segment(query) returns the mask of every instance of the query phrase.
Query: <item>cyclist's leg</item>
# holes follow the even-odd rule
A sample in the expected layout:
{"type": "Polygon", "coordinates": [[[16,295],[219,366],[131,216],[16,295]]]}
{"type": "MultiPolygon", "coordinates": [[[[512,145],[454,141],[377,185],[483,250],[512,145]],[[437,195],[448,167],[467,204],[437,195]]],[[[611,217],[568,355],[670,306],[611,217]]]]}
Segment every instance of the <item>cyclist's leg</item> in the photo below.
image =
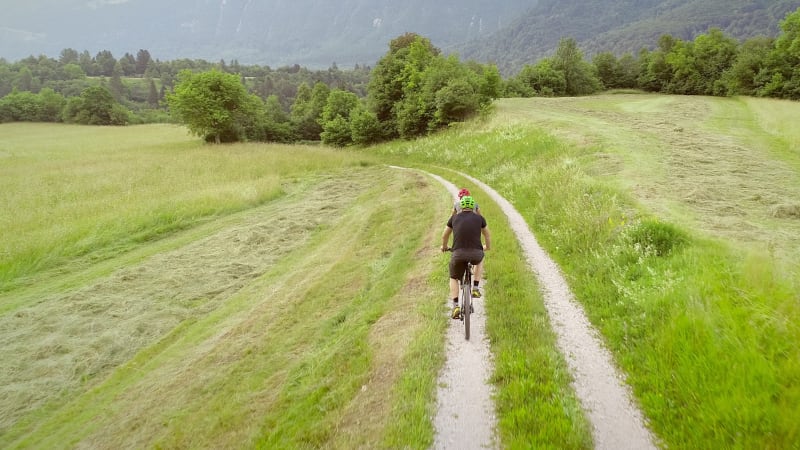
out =
{"type": "Polygon", "coordinates": [[[473,279],[475,285],[478,286],[482,278],[483,266],[483,260],[482,260],[477,264],[475,265],[475,269],[473,279]]]}
{"type": "Polygon", "coordinates": [[[452,253],[449,265],[449,279],[450,298],[453,299],[458,297],[459,286],[463,275],[466,269],[467,260],[456,253],[452,253]]]}
{"type": "Polygon", "coordinates": [[[453,305],[452,318],[459,318],[458,301],[461,279],[466,269],[466,263],[468,262],[455,252],[451,256],[449,267],[449,292],[453,305]]]}
{"type": "Polygon", "coordinates": [[[482,250],[476,250],[471,256],[471,261],[474,265],[474,270],[472,279],[473,283],[473,286],[471,286],[472,292],[473,297],[480,298],[482,294],[479,288],[480,282],[482,278],[484,254],[482,250]]]}

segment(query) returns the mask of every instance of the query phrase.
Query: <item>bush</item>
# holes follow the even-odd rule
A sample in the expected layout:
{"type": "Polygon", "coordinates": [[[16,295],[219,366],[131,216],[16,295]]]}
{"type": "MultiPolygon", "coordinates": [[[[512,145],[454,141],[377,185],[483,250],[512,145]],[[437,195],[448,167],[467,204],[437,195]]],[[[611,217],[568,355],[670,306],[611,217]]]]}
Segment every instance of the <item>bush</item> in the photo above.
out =
{"type": "Polygon", "coordinates": [[[671,224],[661,222],[655,219],[646,219],[631,227],[628,231],[627,236],[630,243],[643,249],[646,253],[650,253],[656,256],[666,256],[672,253],[672,251],[685,245],[688,240],[686,233],[671,224]]]}
{"type": "Polygon", "coordinates": [[[368,111],[363,107],[354,109],[351,113],[350,123],[352,142],[358,145],[367,145],[379,142],[383,139],[381,125],[374,113],[368,111]]]}
{"type": "Polygon", "coordinates": [[[62,115],[64,121],[74,123],[92,125],[126,125],[131,121],[130,112],[123,106],[116,102],[108,89],[103,86],[94,86],[84,90],[79,97],[70,98],[67,102],[62,115]]]}
{"type": "Polygon", "coordinates": [[[352,141],[350,125],[346,119],[339,115],[324,124],[324,129],[321,135],[322,143],[339,147],[344,147],[351,143],[352,141]]]}

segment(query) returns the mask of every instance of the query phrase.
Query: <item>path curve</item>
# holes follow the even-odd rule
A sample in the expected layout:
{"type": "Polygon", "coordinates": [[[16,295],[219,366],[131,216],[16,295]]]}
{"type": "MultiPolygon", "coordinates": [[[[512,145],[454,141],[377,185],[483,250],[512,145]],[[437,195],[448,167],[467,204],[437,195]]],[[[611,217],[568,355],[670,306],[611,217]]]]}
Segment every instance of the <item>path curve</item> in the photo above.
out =
{"type": "MultiPolygon", "coordinates": [[[[544,302],[561,352],[566,360],[573,379],[572,385],[591,424],[596,449],[656,449],[655,440],[645,423],[645,418],[633,400],[629,387],[624,383],[624,376],[614,365],[611,355],[586,317],[581,307],[575,300],[559,268],[539,244],[521,214],[503,197],[489,186],[469,175],[458,173],[480,187],[501,207],[521,245],[526,258],[538,280],[544,295],[544,302]]],[[[473,441],[464,447],[446,442],[440,447],[442,437],[447,431],[438,427],[462,426],[451,423],[456,421],[450,418],[450,423],[441,425],[438,414],[435,423],[437,436],[436,448],[475,448],[475,442],[481,442],[485,447],[484,441],[473,441]]],[[[471,397],[477,392],[490,392],[487,375],[481,379],[484,386],[473,385],[469,390],[471,397]]],[[[438,176],[429,174],[447,187],[449,191],[455,193],[455,186],[438,176]]],[[[440,388],[438,398],[439,410],[447,399],[440,388]]],[[[442,378],[446,377],[452,362],[448,360],[442,378]]],[[[452,350],[448,341],[448,356],[458,356],[452,350]]],[[[488,355],[481,367],[487,366],[491,363],[488,355]]],[[[492,407],[492,416],[485,418],[495,424],[492,407]]],[[[481,411],[477,409],[473,412],[477,415],[481,411]]],[[[481,333],[482,343],[486,341],[481,333]]]]}

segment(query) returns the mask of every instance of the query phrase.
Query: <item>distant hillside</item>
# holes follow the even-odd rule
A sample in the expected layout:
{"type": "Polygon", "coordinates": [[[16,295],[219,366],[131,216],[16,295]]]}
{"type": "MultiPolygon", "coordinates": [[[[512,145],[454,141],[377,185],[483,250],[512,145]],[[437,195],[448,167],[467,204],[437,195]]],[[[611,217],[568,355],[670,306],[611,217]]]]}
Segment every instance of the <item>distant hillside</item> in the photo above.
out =
{"type": "Polygon", "coordinates": [[[109,50],[117,57],[146,48],[156,59],[202,58],[211,61],[221,60],[275,66],[298,64],[314,69],[328,68],[333,63],[345,68],[358,64],[372,65],[387,52],[389,40],[407,32],[420,33],[445,52],[457,52],[462,58],[496,63],[506,75],[553,52],[562,36],[575,38],[587,56],[606,50],[619,54],[655,46],[660,35],[669,34],[689,41],[713,25],[738,38],[777,34],[779,20],[800,6],[800,0],[436,0],[407,0],[401,3],[384,0],[170,0],[27,0],[4,5],[0,20],[0,56],[12,61],[39,54],[56,57],[64,47],[92,53],[109,50]]]}
{"type": "Polygon", "coordinates": [[[64,48],[87,50],[93,55],[102,50],[110,50],[117,57],[145,48],[158,59],[201,58],[211,61],[235,59],[242,63],[274,66],[297,64],[314,68],[327,68],[334,62],[341,66],[351,66],[356,63],[372,65],[387,51],[390,40],[406,32],[415,32],[430,38],[437,47],[445,49],[489,34],[506,26],[537,1],[527,0],[410,0],[395,2],[384,0],[169,0],[28,0],[4,5],[0,18],[0,56],[12,60],[40,54],[55,56],[64,48]]]}
{"type": "Polygon", "coordinates": [[[562,37],[573,37],[588,58],[601,51],[611,51],[618,55],[627,52],[636,52],[642,48],[653,48],[661,35],[668,34],[686,40],[692,40],[712,27],[719,27],[727,34],[740,39],[760,35],[775,36],[779,30],[779,23],[788,13],[800,7],[800,0],[542,0],[511,25],[488,36],[474,40],[457,48],[463,57],[485,62],[494,60],[505,74],[514,72],[527,63],[531,63],[552,53],[562,37]]]}

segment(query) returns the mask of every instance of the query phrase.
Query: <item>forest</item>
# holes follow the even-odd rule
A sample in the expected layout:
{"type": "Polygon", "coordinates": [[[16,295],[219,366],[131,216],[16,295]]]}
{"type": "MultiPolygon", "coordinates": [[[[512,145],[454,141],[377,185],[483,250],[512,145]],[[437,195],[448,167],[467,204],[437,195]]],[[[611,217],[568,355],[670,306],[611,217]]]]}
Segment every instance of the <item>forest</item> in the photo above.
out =
{"type": "Polygon", "coordinates": [[[117,58],[107,50],[92,54],[64,48],[57,59],[39,55],[12,62],[0,58],[0,122],[35,121],[106,125],[120,125],[154,122],[180,122],[208,141],[223,142],[250,140],[286,142],[317,141],[339,146],[363,145],[395,138],[409,138],[426,134],[484,111],[498,97],[577,96],[613,89],[630,89],[681,95],[752,96],[800,100],[800,8],[781,19],[778,37],[753,37],[740,42],[716,27],[690,41],[663,34],[653,48],[619,55],[604,51],[587,60],[574,38],[562,38],[554,55],[523,66],[517,73],[504,79],[495,65],[460,60],[457,54],[446,55],[426,38],[409,32],[390,41],[389,50],[375,65],[341,69],[334,64],[326,70],[312,71],[298,65],[275,68],[231,62],[181,59],[170,61],[155,60],[146,49],[117,58]],[[207,124],[211,111],[197,115],[197,105],[219,104],[224,123],[207,124]],[[211,98],[203,98],[203,91],[218,89],[211,98]]]}

